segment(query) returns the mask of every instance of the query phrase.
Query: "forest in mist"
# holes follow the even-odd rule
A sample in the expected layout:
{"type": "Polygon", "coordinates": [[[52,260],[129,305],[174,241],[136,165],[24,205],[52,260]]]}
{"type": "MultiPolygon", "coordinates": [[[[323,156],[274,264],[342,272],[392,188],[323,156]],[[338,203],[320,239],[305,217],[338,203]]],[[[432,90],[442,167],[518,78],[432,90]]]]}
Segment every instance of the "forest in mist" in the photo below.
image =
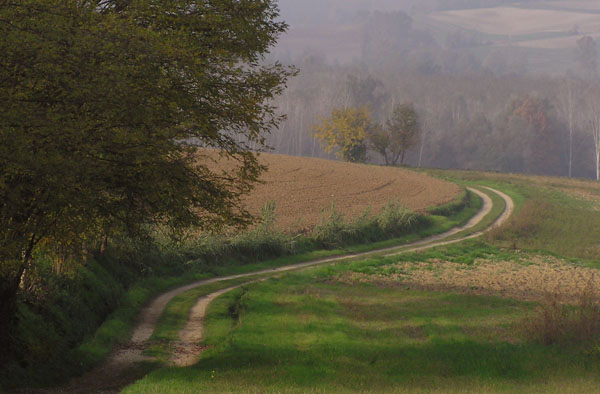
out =
{"type": "MultiPolygon", "coordinates": [[[[280,0],[281,16],[290,26],[271,53],[273,59],[298,68],[299,74],[288,82],[288,87],[273,103],[288,119],[267,137],[274,152],[300,156],[335,157],[324,151],[313,135],[314,126],[334,109],[368,106],[375,121],[384,123],[398,104],[412,102],[419,113],[422,129],[418,143],[407,153],[406,163],[412,166],[490,170],[507,172],[597,178],[600,174],[600,86],[597,43],[600,38],[600,4],[592,1],[435,0],[422,1],[404,0],[341,0],[313,1],[280,0]]],[[[369,153],[369,162],[382,163],[382,158],[373,149],[369,153]]]]}

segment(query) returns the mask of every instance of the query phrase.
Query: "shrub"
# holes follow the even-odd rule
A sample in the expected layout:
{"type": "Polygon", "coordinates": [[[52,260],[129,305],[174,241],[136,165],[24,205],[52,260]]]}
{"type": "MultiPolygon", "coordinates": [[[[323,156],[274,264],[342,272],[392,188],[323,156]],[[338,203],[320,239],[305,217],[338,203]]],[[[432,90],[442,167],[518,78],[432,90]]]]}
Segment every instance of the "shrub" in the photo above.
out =
{"type": "Polygon", "coordinates": [[[548,296],[532,317],[527,318],[524,323],[527,337],[532,341],[545,345],[564,344],[575,344],[596,346],[600,344],[600,298],[595,288],[590,282],[579,296],[576,305],[569,305],[561,301],[565,298],[561,294],[555,293],[548,296]]]}

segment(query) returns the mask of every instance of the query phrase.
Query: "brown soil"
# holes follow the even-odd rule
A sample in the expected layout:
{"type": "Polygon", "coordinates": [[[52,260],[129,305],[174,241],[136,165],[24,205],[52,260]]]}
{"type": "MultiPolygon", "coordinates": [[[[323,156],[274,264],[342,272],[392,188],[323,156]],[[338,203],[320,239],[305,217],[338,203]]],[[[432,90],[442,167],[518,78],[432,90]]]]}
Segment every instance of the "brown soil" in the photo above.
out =
{"type": "Polygon", "coordinates": [[[370,275],[359,273],[347,273],[337,279],[345,283],[356,283],[371,282],[383,285],[401,285],[406,287],[433,290],[452,290],[472,294],[497,295],[510,298],[534,301],[542,301],[552,294],[560,295],[562,300],[574,303],[587,288],[600,288],[600,271],[596,269],[573,266],[559,259],[547,256],[526,255],[518,261],[495,261],[487,259],[477,259],[472,266],[435,259],[422,262],[398,262],[392,266],[402,272],[386,275],[370,275]]]}
{"type": "Polygon", "coordinates": [[[337,161],[262,153],[259,161],[270,169],[262,177],[263,184],[258,185],[244,200],[244,204],[252,214],[259,215],[266,202],[275,200],[278,227],[288,230],[296,230],[309,229],[319,222],[323,209],[329,209],[334,202],[336,210],[348,218],[357,218],[370,207],[372,213],[378,213],[381,208],[390,202],[400,202],[415,211],[423,211],[428,207],[441,205],[454,200],[461,190],[457,185],[416,172],[401,168],[354,164],[337,161]]]}

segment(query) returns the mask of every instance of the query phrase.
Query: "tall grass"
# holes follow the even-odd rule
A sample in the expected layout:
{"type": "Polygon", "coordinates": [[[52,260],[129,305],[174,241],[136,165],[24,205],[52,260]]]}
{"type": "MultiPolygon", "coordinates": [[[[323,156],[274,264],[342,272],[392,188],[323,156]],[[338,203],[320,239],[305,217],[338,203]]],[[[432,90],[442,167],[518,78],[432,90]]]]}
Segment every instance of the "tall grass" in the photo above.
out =
{"type": "Polygon", "coordinates": [[[567,303],[564,296],[558,293],[549,294],[535,313],[524,321],[524,326],[526,333],[530,340],[546,345],[575,345],[593,349],[600,353],[600,297],[596,288],[590,282],[581,292],[575,305],[571,305],[567,303]]]}
{"type": "Polygon", "coordinates": [[[321,220],[315,227],[308,239],[319,248],[335,248],[350,245],[394,238],[414,230],[427,222],[424,216],[414,213],[399,202],[389,202],[378,215],[371,215],[370,210],[366,210],[360,217],[353,221],[347,221],[342,214],[337,211],[333,202],[329,211],[323,211],[321,220]]]}

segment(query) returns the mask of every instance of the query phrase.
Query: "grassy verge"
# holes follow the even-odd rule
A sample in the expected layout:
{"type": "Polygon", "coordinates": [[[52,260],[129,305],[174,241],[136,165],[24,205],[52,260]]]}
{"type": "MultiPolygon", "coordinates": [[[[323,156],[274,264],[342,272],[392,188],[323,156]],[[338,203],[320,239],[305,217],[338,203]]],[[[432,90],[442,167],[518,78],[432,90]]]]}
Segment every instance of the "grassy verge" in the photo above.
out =
{"type": "MultiPolygon", "coordinates": [[[[552,303],[538,310],[538,304],[490,296],[458,293],[442,289],[432,292],[382,281],[345,283],[335,279],[343,273],[357,273],[377,278],[410,274],[394,265],[400,258],[375,258],[367,260],[330,264],[263,283],[250,285],[244,294],[244,310],[235,317],[229,312],[241,294],[233,292],[215,300],[208,312],[205,344],[210,347],[197,365],[189,368],[166,368],[153,372],[124,392],[191,392],[204,390],[214,392],[444,392],[595,392],[600,384],[600,347],[591,342],[582,342],[580,332],[597,332],[600,320],[597,304],[587,301],[584,309],[552,303]]],[[[565,186],[564,180],[465,172],[444,172],[444,176],[469,185],[485,185],[507,192],[516,203],[515,216],[499,229],[481,239],[419,253],[403,254],[401,259],[439,276],[432,260],[457,264],[470,272],[483,259],[499,265],[496,272],[504,273],[507,262],[527,267],[538,252],[543,260],[554,261],[551,256],[567,256],[564,262],[575,267],[600,267],[592,252],[600,236],[598,207],[593,201],[578,199],[565,186]]],[[[480,227],[486,226],[505,209],[498,197],[490,193],[496,206],[480,227]]]]}
{"type": "Polygon", "coordinates": [[[597,241],[600,237],[600,186],[598,182],[560,178],[463,171],[432,171],[433,174],[464,185],[486,185],[503,191],[512,197],[516,206],[515,215],[503,226],[486,237],[487,241],[497,246],[513,249],[550,252],[565,257],[582,259],[588,261],[598,260],[600,249],[597,241]]]}
{"type": "MultiPolygon", "coordinates": [[[[332,211],[331,222],[338,219],[334,226],[325,222],[320,230],[333,230],[332,235],[342,231],[354,237],[343,237],[341,244],[331,243],[324,237],[294,241],[297,246],[288,251],[289,241],[264,226],[231,242],[216,243],[195,245],[191,248],[167,244],[152,246],[141,254],[135,250],[146,249],[133,244],[113,253],[109,260],[116,269],[102,281],[129,288],[124,293],[120,286],[121,299],[116,301],[118,308],[108,315],[93,335],[86,334],[84,342],[72,350],[61,348],[53,354],[62,354],[60,362],[49,355],[40,363],[34,358],[21,364],[14,363],[0,375],[1,384],[10,387],[28,386],[33,387],[59,383],[69,376],[79,374],[97,364],[106,357],[114,346],[125,341],[130,337],[135,318],[142,306],[155,296],[169,289],[200,279],[244,273],[322,258],[352,253],[364,252],[378,248],[400,245],[436,233],[442,232],[469,219],[479,208],[480,200],[467,192],[445,206],[439,208],[439,213],[449,215],[416,216],[416,221],[400,206],[392,204],[378,216],[353,223],[342,222],[332,211]],[[142,270],[151,273],[148,278],[136,280],[132,273],[142,270]],[[121,268],[118,262],[126,255],[127,268],[121,268]],[[124,278],[120,283],[114,280],[120,276],[124,278]],[[279,254],[283,256],[276,258],[265,258],[279,254]]],[[[37,309],[25,309],[22,318],[24,328],[30,327],[23,335],[26,341],[39,348],[47,348],[37,333],[41,326],[35,321],[43,321],[45,313],[42,306],[37,309]]],[[[54,328],[47,325],[46,332],[69,330],[58,326],[54,328]]],[[[68,321],[59,313],[58,325],[68,321]]],[[[84,291],[93,293],[93,289],[84,291]]]]}
{"type": "Polygon", "coordinates": [[[158,362],[167,363],[171,352],[170,344],[178,339],[179,332],[183,329],[186,324],[191,308],[197,303],[198,299],[219,290],[253,281],[268,276],[266,275],[254,275],[246,277],[208,284],[188,291],[174,298],[166,307],[158,322],[153,334],[149,340],[148,347],[145,349],[144,354],[155,357],[158,362]]]}
{"type": "MultiPolygon", "coordinates": [[[[233,283],[237,284],[252,280],[252,276],[223,283],[206,286],[191,290],[175,298],[170,302],[158,324],[154,334],[151,340],[153,344],[148,352],[149,355],[153,355],[159,357],[163,362],[168,360],[170,349],[170,344],[178,339],[178,334],[185,324],[190,310],[200,296],[206,295],[216,290],[228,287],[233,283]]],[[[454,214],[451,222],[448,217],[441,228],[448,226],[448,229],[465,222],[481,207],[481,201],[474,193],[467,193],[461,199],[462,210],[455,209],[447,212],[454,214]]],[[[362,252],[384,247],[397,246],[393,244],[382,242],[374,245],[362,246],[355,249],[356,252],[360,251],[362,252]]],[[[501,205],[498,208],[486,216],[487,221],[492,222],[503,210],[503,199],[498,200],[493,202],[501,205]]],[[[352,267],[351,259],[345,262],[352,267]]],[[[261,268],[267,268],[270,266],[266,265],[261,268]]]]}
{"type": "MultiPolygon", "coordinates": [[[[415,290],[370,284],[349,285],[333,280],[335,275],[349,269],[383,264],[382,259],[344,265],[330,265],[252,285],[245,290],[243,310],[234,317],[229,311],[240,295],[235,291],[217,299],[211,306],[206,321],[206,345],[210,346],[199,363],[190,368],[167,368],[156,371],[126,389],[124,393],[235,392],[519,392],[593,392],[600,382],[600,360],[597,353],[582,352],[580,348],[541,345],[528,341],[520,326],[536,304],[495,297],[415,290]]],[[[446,256],[462,257],[462,250],[445,251],[446,256]]]]}

